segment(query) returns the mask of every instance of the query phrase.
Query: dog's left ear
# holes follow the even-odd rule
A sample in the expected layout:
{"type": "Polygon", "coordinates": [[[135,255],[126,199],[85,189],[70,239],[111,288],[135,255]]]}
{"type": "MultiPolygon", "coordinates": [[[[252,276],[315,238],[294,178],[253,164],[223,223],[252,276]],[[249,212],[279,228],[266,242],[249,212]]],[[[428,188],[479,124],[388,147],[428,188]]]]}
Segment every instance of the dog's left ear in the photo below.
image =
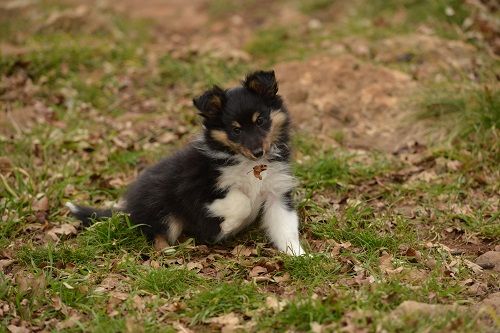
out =
{"type": "Polygon", "coordinates": [[[213,88],[207,91],[202,95],[198,97],[193,99],[193,103],[198,110],[200,111],[200,115],[207,119],[211,119],[215,118],[221,114],[225,104],[226,98],[225,91],[218,86],[214,86],[213,88]]]}
{"type": "Polygon", "coordinates": [[[251,91],[252,91],[263,97],[268,98],[274,98],[278,91],[278,85],[276,80],[274,71],[258,71],[253,73],[249,74],[243,82],[243,86],[251,91]]]}

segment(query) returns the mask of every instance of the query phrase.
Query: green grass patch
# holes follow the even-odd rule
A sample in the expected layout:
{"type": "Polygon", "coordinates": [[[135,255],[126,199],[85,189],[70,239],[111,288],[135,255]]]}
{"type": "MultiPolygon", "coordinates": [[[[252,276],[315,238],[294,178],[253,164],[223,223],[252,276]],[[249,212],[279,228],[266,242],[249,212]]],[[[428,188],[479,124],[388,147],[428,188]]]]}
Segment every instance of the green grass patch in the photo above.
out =
{"type": "Polygon", "coordinates": [[[35,247],[26,246],[21,248],[17,255],[17,259],[26,265],[32,265],[36,267],[63,267],[69,264],[80,265],[84,265],[95,260],[96,249],[92,247],[80,247],[63,243],[59,245],[51,243],[45,246],[35,247]]]}
{"type": "Polygon", "coordinates": [[[265,60],[266,62],[271,63],[283,58],[289,59],[302,58],[306,52],[306,48],[303,43],[300,42],[296,32],[286,27],[273,27],[271,28],[265,29],[258,31],[251,41],[246,46],[246,51],[254,56],[265,60]]]}
{"type": "Polygon", "coordinates": [[[241,77],[242,73],[248,72],[248,67],[244,64],[236,61],[232,61],[206,56],[202,57],[194,56],[187,59],[176,59],[169,55],[166,55],[159,60],[159,79],[161,83],[169,85],[176,85],[183,84],[187,86],[191,89],[193,85],[208,87],[215,84],[220,85],[226,84],[231,81],[241,77]]]}
{"type": "Polygon", "coordinates": [[[183,293],[194,286],[199,285],[203,283],[202,279],[194,272],[186,269],[174,268],[160,268],[158,269],[153,269],[146,272],[138,278],[138,287],[153,293],[162,295],[165,297],[171,297],[183,293]]]}
{"type": "Polygon", "coordinates": [[[334,300],[325,301],[315,300],[308,298],[298,298],[288,305],[280,312],[274,316],[266,316],[261,318],[259,325],[262,329],[274,331],[284,331],[284,328],[293,328],[298,331],[310,331],[312,323],[324,324],[331,323],[340,319],[344,310],[338,309],[337,304],[334,300]]]}
{"type": "Polygon", "coordinates": [[[349,242],[353,245],[362,249],[370,253],[374,253],[383,249],[395,250],[399,244],[403,242],[409,244],[415,241],[415,236],[410,225],[402,217],[394,218],[394,222],[396,226],[393,230],[387,230],[384,226],[386,222],[382,219],[374,216],[372,208],[361,205],[350,205],[345,211],[340,219],[334,216],[329,220],[318,222],[311,225],[312,234],[323,239],[333,239],[339,242],[349,242]]]}
{"type": "Polygon", "coordinates": [[[189,317],[192,318],[192,324],[203,322],[212,317],[231,312],[242,312],[260,307],[264,298],[253,285],[249,284],[236,283],[223,283],[209,290],[203,291],[188,301],[188,306],[191,310],[189,317]]]}
{"type": "Polygon", "coordinates": [[[83,245],[97,248],[103,252],[112,252],[118,250],[135,251],[150,250],[150,245],[140,231],[140,225],[133,225],[129,220],[127,215],[123,214],[115,214],[113,217],[96,222],[82,233],[79,237],[79,243],[83,245]]]}
{"type": "Polygon", "coordinates": [[[285,271],[289,273],[291,278],[296,281],[300,286],[302,281],[307,288],[314,288],[323,283],[333,283],[338,277],[340,266],[337,260],[327,256],[329,255],[315,254],[317,255],[293,257],[289,256],[283,257],[285,271]]]}
{"type": "Polygon", "coordinates": [[[333,0],[302,0],[300,1],[299,2],[299,8],[303,13],[308,14],[313,14],[319,11],[321,11],[329,8],[335,1],[333,0]]]}
{"type": "Polygon", "coordinates": [[[447,84],[445,86],[430,88],[424,92],[419,105],[421,110],[418,116],[422,119],[435,119],[439,121],[440,126],[447,126],[458,135],[465,137],[472,133],[484,132],[494,129],[500,129],[500,92],[488,86],[481,87],[453,86],[447,84]]]}
{"type": "MultiPolygon", "coordinates": [[[[398,167],[397,163],[392,164],[391,161],[379,154],[375,153],[371,154],[368,159],[369,162],[356,160],[356,156],[345,152],[339,152],[327,151],[321,153],[307,161],[295,165],[295,175],[302,181],[303,185],[309,190],[315,190],[332,189],[341,192],[347,191],[347,185],[370,179],[380,174],[385,173],[398,167]]],[[[302,147],[306,151],[310,151],[313,147],[302,147]]]]}

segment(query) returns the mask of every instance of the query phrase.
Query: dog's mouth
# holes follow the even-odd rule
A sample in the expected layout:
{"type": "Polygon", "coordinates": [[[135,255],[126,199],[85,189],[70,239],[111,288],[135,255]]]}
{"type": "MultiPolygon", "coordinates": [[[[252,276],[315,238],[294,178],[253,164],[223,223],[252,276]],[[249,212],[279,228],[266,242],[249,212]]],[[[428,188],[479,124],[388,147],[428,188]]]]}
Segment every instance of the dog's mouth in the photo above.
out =
{"type": "Polygon", "coordinates": [[[253,150],[253,151],[245,147],[240,147],[239,152],[240,154],[249,159],[255,161],[265,158],[267,152],[263,149],[257,150],[253,150]]]}

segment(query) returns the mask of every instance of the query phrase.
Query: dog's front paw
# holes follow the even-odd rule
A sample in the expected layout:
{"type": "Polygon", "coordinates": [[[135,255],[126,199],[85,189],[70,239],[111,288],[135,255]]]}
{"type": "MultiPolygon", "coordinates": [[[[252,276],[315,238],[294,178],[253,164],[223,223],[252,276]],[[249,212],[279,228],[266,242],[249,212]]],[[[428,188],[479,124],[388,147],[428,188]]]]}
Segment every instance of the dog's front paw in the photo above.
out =
{"type": "Polygon", "coordinates": [[[296,243],[292,244],[293,243],[288,243],[288,244],[285,251],[284,251],[287,255],[296,256],[301,256],[306,254],[306,253],[303,249],[300,244],[296,243]]]}

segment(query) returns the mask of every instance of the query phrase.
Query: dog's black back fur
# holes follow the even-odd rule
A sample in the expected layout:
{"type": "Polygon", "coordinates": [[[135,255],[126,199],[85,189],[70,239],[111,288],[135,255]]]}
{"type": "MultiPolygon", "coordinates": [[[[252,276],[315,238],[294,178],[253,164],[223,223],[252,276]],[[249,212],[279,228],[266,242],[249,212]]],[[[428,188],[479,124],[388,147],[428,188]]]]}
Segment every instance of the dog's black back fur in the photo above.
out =
{"type": "Polygon", "coordinates": [[[174,215],[185,221],[190,221],[184,225],[184,231],[202,242],[212,242],[220,231],[220,218],[208,217],[204,205],[222,197],[226,194],[216,188],[215,183],[220,173],[217,168],[225,161],[210,158],[196,149],[192,144],[172,156],[164,159],[157,164],[145,170],[140,176],[130,187],[124,197],[126,203],[125,212],[130,213],[131,221],[144,224],[142,231],[151,238],[158,234],[166,234],[168,225],[164,221],[166,216],[174,215]]]}

